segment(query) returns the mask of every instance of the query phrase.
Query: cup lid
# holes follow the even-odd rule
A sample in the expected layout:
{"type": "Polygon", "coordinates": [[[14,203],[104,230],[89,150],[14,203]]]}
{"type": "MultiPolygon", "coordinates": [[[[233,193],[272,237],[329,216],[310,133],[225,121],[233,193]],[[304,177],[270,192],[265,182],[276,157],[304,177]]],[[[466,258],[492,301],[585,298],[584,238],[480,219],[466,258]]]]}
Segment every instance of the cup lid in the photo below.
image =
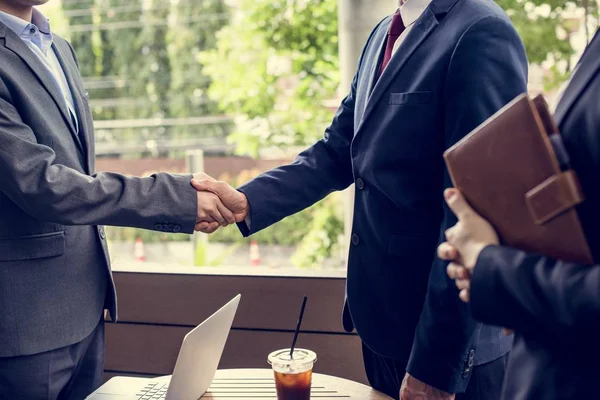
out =
{"type": "Polygon", "coordinates": [[[316,354],[312,351],[304,349],[294,349],[293,358],[290,354],[290,349],[283,349],[276,351],[272,352],[268,357],[268,362],[272,365],[276,365],[280,367],[287,367],[291,368],[304,366],[308,364],[312,367],[312,364],[316,363],[317,358],[316,354]]]}

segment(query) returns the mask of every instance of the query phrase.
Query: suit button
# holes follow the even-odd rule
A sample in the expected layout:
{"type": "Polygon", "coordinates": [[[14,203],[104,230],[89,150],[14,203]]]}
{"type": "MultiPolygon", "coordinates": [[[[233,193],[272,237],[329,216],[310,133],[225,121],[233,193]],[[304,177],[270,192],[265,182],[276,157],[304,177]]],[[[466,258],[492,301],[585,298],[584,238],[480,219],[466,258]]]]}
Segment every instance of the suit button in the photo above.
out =
{"type": "Polygon", "coordinates": [[[99,234],[101,238],[101,239],[105,239],[106,236],[105,231],[103,227],[99,227],[99,234]]]}
{"type": "Polygon", "coordinates": [[[173,232],[174,228],[174,225],[173,224],[169,224],[166,226],[166,230],[169,232],[173,232]]]}
{"type": "Polygon", "coordinates": [[[360,243],[360,239],[358,235],[357,234],[353,234],[351,238],[352,244],[354,245],[358,245],[360,243]]]}
{"type": "Polygon", "coordinates": [[[474,365],[475,350],[470,350],[468,356],[467,363],[466,361],[466,366],[463,372],[462,377],[466,379],[467,378],[468,378],[471,371],[474,365]]]}
{"type": "Polygon", "coordinates": [[[173,232],[175,232],[176,233],[181,231],[181,226],[179,225],[175,225],[173,228],[173,232]]]}
{"type": "Polygon", "coordinates": [[[159,231],[162,231],[163,227],[163,225],[158,223],[154,225],[154,228],[159,231]]]}
{"type": "Polygon", "coordinates": [[[364,181],[360,178],[359,177],[356,181],[356,185],[357,189],[362,190],[364,187],[364,181]]]}

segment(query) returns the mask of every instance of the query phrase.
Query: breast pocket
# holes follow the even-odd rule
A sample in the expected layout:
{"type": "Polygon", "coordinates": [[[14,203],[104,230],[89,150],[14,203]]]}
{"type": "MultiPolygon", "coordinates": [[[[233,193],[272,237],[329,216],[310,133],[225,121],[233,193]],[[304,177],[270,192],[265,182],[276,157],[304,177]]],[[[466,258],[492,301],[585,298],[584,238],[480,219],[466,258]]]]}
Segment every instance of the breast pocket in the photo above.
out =
{"type": "Polygon", "coordinates": [[[389,100],[389,105],[398,105],[421,104],[427,104],[431,103],[432,97],[432,91],[413,91],[415,92],[390,93],[389,100]]]}

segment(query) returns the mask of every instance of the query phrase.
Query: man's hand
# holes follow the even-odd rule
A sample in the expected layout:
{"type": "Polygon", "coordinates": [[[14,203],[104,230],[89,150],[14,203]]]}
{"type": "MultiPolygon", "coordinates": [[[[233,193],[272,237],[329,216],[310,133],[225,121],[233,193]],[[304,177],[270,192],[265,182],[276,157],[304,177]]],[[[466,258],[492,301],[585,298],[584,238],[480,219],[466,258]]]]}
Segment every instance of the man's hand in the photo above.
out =
{"type": "MultiPolygon", "coordinates": [[[[208,192],[203,192],[199,191],[197,195],[198,197],[198,208],[196,222],[196,231],[200,231],[204,233],[214,233],[220,226],[224,227],[236,222],[234,214],[229,209],[223,205],[222,201],[215,194],[208,192]]],[[[196,173],[193,177],[193,181],[197,180],[210,181],[215,181],[213,178],[206,174],[202,173],[196,173]]]]}
{"type": "Polygon", "coordinates": [[[456,284],[460,291],[460,297],[465,303],[469,301],[470,278],[480,253],[486,246],[499,244],[499,238],[493,227],[489,223],[473,210],[458,190],[449,188],[445,193],[446,202],[458,219],[458,223],[446,231],[447,242],[441,244],[438,248],[438,256],[444,260],[451,261],[447,269],[448,277],[456,280],[456,284]]]}
{"type": "MultiPolygon", "coordinates": [[[[471,276],[480,253],[486,246],[499,244],[499,239],[493,227],[472,209],[458,190],[448,189],[445,194],[448,205],[457,216],[459,221],[455,226],[446,232],[447,242],[442,243],[438,248],[438,255],[442,260],[451,261],[447,269],[448,276],[455,281],[460,292],[459,296],[465,302],[470,301],[470,286],[471,276]]],[[[507,336],[513,335],[514,331],[505,327],[502,332],[507,336]]]]}
{"type": "Polygon", "coordinates": [[[407,373],[404,378],[402,384],[400,391],[400,400],[454,400],[456,395],[442,391],[426,384],[413,377],[407,373]]]}
{"type": "MultiPolygon", "coordinates": [[[[233,222],[242,222],[249,215],[249,204],[245,195],[224,182],[218,182],[213,179],[197,179],[195,175],[192,181],[192,186],[201,193],[203,192],[217,196],[222,204],[232,213],[233,218],[233,222]]],[[[199,222],[196,226],[196,230],[201,230],[210,229],[207,223],[203,222],[199,222]]]]}

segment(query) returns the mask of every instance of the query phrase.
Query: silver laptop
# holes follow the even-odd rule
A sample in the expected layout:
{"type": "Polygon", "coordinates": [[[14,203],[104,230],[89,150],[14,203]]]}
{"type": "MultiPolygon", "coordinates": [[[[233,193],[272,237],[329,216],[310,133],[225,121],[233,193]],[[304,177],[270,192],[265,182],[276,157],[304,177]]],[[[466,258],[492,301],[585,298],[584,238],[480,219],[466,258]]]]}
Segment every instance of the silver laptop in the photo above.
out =
{"type": "Polygon", "coordinates": [[[169,400],[198,400],[208,389],[213,379],[222,355],[223,350],[237,310],[241,295],[237,296],[185,336],[176,363],[171,379],[136,378],[128,377],[114,377],[88,397],[88,400],[123,400],[127,399],[150,400],[164,399],[169,400]]]}

